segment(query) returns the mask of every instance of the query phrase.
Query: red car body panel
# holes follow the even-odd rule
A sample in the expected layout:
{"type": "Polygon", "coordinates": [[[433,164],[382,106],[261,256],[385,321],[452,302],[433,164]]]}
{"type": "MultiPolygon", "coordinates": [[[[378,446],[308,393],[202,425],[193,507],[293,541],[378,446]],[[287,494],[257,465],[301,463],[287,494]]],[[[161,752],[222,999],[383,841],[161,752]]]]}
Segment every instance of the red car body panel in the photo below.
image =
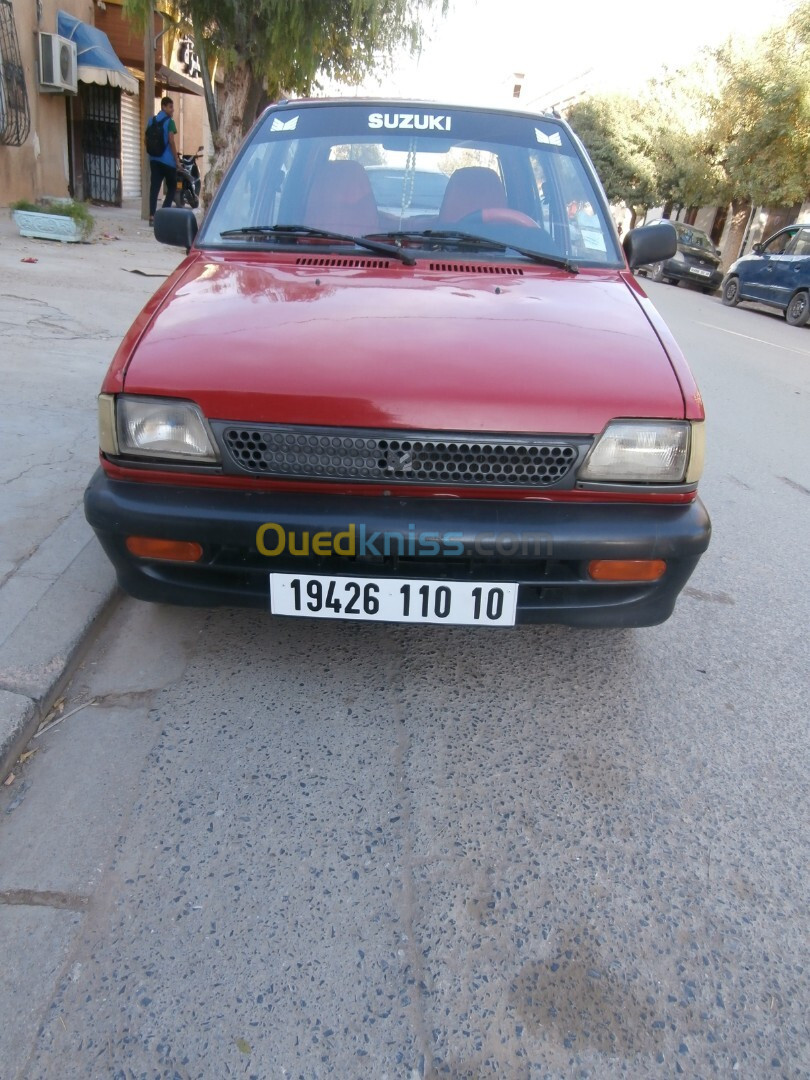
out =
{"type": "MultiPolygon", "coordinates": [[[[435,269],[426,261],[413,268],[374,259],[352,258],[358,268],[300,266],[301,255],[214,253],[194,253],[149,304],[124,341],[106,379],[104,391],[193,399],[210,419],[353,427],[504,433],[596,434],[615,417],[702,418],[691,379],[676,346],[649,304],[618,270],[582,270],[577,276],[551,267],[516,265],[503,274],[504,265],[478,264],[482,271],[435,269]]],[[[333,255],[324,262],[349,262],[333,255]]]]}
{"type": "Polygon", "coordinates": [[[686,420],[701,420],[705,419],[703,399],[686,360],[667,325],[642,288],[637,278],[628,272],[622,275],[632,291],[667,353],[679,380],[683,392],[686,420]]]}

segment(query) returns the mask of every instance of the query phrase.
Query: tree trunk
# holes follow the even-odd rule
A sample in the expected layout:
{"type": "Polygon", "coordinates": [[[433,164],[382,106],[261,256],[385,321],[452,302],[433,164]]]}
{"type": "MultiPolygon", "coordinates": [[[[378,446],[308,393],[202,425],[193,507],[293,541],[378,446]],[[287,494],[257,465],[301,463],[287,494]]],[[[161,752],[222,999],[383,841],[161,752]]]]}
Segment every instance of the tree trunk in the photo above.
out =
{"type": "Polygon", "coordinates": [[[731,223],[724,248],[721,264],[724,273],[728,271],[729,266],[737,259],[743,242],[751,210],[751,201],[738,199],[733,201],[731,205],[731,223]]]}
{"type": "Polygon", "coordinates": [[[628,231],[635,228],[637,217],[637,211],[635,207],[630,207],[630,212],[631,216],[628,228],[628,231]]]}
{"type": "Polygon", "coordinates": [[[674,203],[671,201],[667,201],[664,205],[662,212],[662,218],[667,219],[671,218],[674,203]]]}
{"type": "Polygon", "coordinates": [[[216,139],[218,128],[218,118],[207,53],[204,36],[201,31],[198,19],[194,18],[193,23],[194,40],[201,68],[201,79],[203,84],[204,96],[212,141],[216,139]]]}
{"type": "Polygon", "coordinates": [[[255,118],[256,107],[262,95],[262,80],[255,75],[251,65],[243,62],[228,68],[225,72],[224,83],[218,89],[217,113],[218,127],[214,140],[214,153],[203,183],[203,200],[205,205],[209,204],[225,172],[235,157],[244,136],[250,128],[255,118]]]}

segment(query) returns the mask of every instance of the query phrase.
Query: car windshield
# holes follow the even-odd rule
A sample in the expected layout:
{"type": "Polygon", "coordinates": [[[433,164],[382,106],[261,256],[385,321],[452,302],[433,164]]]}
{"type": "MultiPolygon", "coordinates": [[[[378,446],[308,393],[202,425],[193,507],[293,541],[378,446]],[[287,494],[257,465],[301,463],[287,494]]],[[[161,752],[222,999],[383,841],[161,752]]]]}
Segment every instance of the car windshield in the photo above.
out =
{"type": "Polygon", "coordinates": [[[481,110],[399,105],[304,103],[269,110],[257,124],[225,180],[200,233],[198,246],[225,248],[347,247],[349,238],[373,238],[379,243],[417,249],[464,251],[465,257],[493,260],[540,256],[574,265],[623,266],[623,261],[604,201],[581,152],[565,125],[551,118],[481,110]]]}
{"type": "Polygon", "coordinates": [[[681,226],[677,227],[679,243],[691,247],[714,253],[714,247],[708,235],[699,230],[681,226]]]}

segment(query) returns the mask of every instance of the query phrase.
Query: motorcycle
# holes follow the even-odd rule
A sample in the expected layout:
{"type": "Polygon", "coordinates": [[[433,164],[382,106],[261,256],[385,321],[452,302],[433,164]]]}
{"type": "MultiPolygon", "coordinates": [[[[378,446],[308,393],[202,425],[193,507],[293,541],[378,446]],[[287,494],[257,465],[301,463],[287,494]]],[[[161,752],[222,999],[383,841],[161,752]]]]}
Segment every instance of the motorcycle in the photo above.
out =
{"type": "Polygon", "coordinates": [[[201,178],[197,160],[202,157],[204,149],[201,145],[195,155],[180,154],[180,166],[177,170],[177,183],[174,204],[180,207],[186,205],[193,209],[198,208],[201,183],[201,178]]]}

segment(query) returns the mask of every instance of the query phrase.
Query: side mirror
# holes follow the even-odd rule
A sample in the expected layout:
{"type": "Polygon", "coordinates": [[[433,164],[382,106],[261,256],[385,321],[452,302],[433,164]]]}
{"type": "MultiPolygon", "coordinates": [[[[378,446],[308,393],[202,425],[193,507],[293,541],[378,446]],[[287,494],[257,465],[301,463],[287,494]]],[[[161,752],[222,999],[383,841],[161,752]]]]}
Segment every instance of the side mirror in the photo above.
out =
{"type": "Polygon", "coordinates": [[[715,247],[715,254],[718,256],[722,256],[722,251],[719,247],[715,247]]]}
{"type": "Polygon", "coordinates": [[[759,255],[762,251],[762,244],[758,242],[752,246],[752,252],[759,255]]]}
{"type": "Polygon", "coordinates": [[[623,241],[623,248],[631,269],[648,264],[663,261],[674,256],[677,250],[677,234],[673,226],[667,223],[658,223],[653,225],[639,227],[627,233],[623,241]]]}
{"type": "Polygon", "coordinates": [[[154,233],[157,240],[164,244],[184,248],[189,251],[195,239],[198,229],[197,220],[192,210],[185,208],[161,208],[156,211],[154,222],[154,233]]]}

